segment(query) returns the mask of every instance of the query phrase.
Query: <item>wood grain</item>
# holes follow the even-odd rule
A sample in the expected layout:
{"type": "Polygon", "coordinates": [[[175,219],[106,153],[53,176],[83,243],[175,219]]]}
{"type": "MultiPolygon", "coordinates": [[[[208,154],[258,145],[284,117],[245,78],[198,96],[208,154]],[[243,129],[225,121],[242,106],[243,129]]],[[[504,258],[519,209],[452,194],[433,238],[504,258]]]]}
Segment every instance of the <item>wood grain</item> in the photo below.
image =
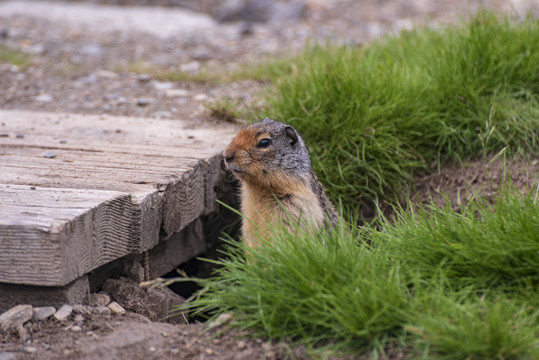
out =
{"type": "Polygon", "coordinates": [[[0,196],[2,203],[0,210],[0,281],[10,283],[59,286],[65,285],[95,268],[117,258],[131,253],[138,245],[132,237],[131,219],[133,211],[133,204],[129,194],[110,191],[33,187],[22,185],[0,185],[0,196]]]}
{"type": "Polygon", "coordinates": [[[8,135],[0,138],[0,199],[0,282],[42,285],[64,285],[98,266],[130,253],[139,253],[157,245],[162,234],[167,239],[200,216],[216,210],[214,189],[220,179],[220,152],[236,132],[236,127],[225,122],[203,126],[191,121],[149,119],[92,115],[60,114],[0,110],[1,133],[8,135]]]}

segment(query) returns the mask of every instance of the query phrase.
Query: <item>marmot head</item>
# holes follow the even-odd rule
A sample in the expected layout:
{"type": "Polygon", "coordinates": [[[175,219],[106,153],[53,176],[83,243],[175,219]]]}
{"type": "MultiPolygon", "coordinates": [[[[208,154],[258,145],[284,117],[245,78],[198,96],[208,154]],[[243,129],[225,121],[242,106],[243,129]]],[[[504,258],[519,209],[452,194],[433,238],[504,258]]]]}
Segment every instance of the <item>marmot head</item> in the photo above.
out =
{"type": "Polygon", "coordinates": [[[239,179],[250,184],[272,188],[278,188],[283,181],[296,181],[309,178],[311,166],[308,153],[303,141],[296,131],[292,126],[266,118],[262,121],[250,125],[241,130],[223,152],[224,161],[228,169],[232,171],[239,179]]]}

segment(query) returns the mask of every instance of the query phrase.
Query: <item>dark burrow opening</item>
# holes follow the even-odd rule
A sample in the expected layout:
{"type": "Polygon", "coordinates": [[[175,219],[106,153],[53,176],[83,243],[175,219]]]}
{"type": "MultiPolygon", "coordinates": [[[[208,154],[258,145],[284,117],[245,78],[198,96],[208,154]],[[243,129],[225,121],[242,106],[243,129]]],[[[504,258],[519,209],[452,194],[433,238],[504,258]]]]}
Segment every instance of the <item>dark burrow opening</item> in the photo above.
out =
{"type": "MultiPolygon", "coordinates": [[[[224,257],[225,238],[232,239],[236,241],[240,241],[241,218],[237,212],[239,205],[237,194],[237,182],[230,177],[229,177],[216,189],[220,204],[220,212],[202,217],[202,221],[206,243],[206,247],[205,252],[181,264],[177,268],[162,276],[162,278],[169,279],[173,279],[181,277],[181,281],[171,283],[168,288],[184,298],[188,299],[202,289],[196,281],[186,281],[185,278],[208,278],[212,276],[219,266],[210,260],[218,260],[224,257]]],[[[190,321],[205,321],[208,316],[194,316],[190,314],[190,321]]]]}

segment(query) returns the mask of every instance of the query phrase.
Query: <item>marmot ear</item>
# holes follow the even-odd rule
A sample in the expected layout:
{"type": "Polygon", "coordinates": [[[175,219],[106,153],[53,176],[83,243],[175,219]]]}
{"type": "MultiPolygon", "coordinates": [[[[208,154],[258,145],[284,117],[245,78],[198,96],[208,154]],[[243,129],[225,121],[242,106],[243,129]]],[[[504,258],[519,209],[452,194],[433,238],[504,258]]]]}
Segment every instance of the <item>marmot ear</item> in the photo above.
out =
{"type": "Polygon", "coordinates": [[[290,138],[292,140],[290,144],[290,145],[294,145],[295,144],[298,142],[298,135],[293,127],[289,126],[288,125],[285,129],[286,136],[290,138]]]}

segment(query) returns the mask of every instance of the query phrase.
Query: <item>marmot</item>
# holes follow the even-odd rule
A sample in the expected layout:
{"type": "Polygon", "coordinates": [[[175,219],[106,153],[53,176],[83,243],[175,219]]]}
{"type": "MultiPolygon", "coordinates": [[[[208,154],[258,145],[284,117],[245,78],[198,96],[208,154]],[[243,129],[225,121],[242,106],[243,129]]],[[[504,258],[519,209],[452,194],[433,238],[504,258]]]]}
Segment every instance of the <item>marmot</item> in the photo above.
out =
{"type": "Polygon", "coordinates": [[[337,213],[334,206],[327,196],[324,188],[312,170],[309,154],[303,140],[292,126],[267,118],[262,121],[250,125],[241,130],[223,152],[223,157],[227,168],[232,171],[241,183],[241,209],[244,216],[242,227],[243,235],[248,245],[252,246],[268,236],[268,226],[275,222],[282,221],[287,224],[299,223],[301,227],[310,226],[317,228],[328,225],[334,227],[337,221],[337,213]]]}

